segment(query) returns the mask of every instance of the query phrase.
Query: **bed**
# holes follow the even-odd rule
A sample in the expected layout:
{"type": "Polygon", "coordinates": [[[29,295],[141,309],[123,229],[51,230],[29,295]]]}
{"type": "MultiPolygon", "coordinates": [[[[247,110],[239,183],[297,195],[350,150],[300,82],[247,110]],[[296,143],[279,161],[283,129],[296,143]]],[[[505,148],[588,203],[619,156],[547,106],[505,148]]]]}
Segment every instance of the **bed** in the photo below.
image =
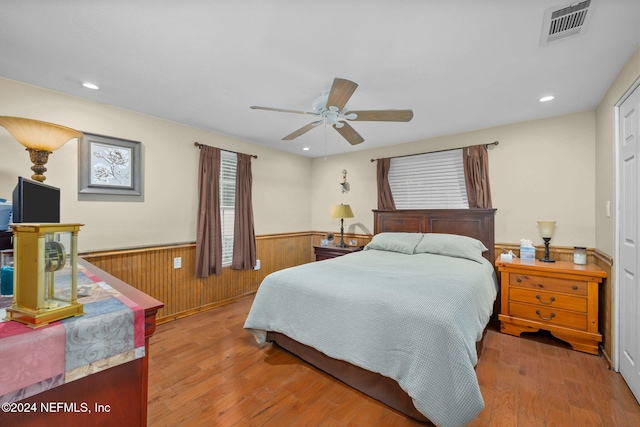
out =
{"type": "Polygon", "coordinates": [[[302,265],[273,273],[265,278],[258,291],[244,326],[256,336],[258,343],[273,342],[358,390],[417,420],[444,426],[465,425],[478,415],[484,405],[474,369],[478,359],[483,335],[492,313],[498,291],[494,268],[494,209],[445,210],[416,210],[374,211],[374,237],[363,251],[324,261],[302,265]]]}

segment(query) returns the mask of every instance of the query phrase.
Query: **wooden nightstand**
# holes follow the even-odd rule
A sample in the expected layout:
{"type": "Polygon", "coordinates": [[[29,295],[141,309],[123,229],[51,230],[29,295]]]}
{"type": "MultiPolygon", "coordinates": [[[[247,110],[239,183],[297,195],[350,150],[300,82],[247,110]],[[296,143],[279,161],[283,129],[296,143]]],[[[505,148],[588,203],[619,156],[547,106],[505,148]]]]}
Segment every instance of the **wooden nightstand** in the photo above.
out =
{"type": "Polygon", "coordinates": [[[363,248],[360,246],[354,246],[340,247],[334,245],[330,245],[326,246],[314,246],[314,250],[317,262],[322,260],[329,259],[341,256],[351,253],[361,251],[363,248]]]}
{"type": "Polygon", "coordinates": [[[536,332],[541,329],[548,331],[556,337],[569,343],[573,349],[593,354],[598,354],[598,343],[603,340],[598,328],[598,287],[606,276],[605,272],[594,264],[578,265],[568,262],[545,263],[538,261],[523,261],[517,258],[510,261],[503,261],[498,258],[495,263],[501,275],[501,313],[499,317],[502,333],[518,336],[523,332],[536,332]]]}

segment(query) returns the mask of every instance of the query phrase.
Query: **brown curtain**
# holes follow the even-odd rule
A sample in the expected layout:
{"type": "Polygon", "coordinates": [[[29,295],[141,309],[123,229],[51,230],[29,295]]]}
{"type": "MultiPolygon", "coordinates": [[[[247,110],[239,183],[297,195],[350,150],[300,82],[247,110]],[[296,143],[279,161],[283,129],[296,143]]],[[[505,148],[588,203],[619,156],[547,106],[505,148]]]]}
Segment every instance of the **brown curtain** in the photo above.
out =
{"type": "Polygon", "coordinates": [[[491,208],[492,205],[488,169],[488,153],[485,144],[463,148],[463,157],[465,177],[469,208],[491,208]]]}
{"type": "Polygon", "coordinates": [[[198,184],[199,190],[199,203],[197,223],[196,250],[196,277],[205,278],[212,274],[220,274],[222,270],[222,241],[219,193],[219,184],[221,156],[219,148],[205,146],[201,146],[200,151],[198,184]]]}
{"type": "Polygon", "coordinates": [[[237,159],[236,181],[235,204],[233,256],[232,261],[232,268],[238,270],[249,270],[253,269],[256,263],[256,246],[252,206],[252,187],[251,156],[246,154],[239,153],[237,159]]]}
{"type": "Polygon", "coordinates": [[[377,159],[377,177],[378,199],[378,209],[396,210],[395,205],[388,179],[388,176],[390,168],[390,158],[377,159]]]}

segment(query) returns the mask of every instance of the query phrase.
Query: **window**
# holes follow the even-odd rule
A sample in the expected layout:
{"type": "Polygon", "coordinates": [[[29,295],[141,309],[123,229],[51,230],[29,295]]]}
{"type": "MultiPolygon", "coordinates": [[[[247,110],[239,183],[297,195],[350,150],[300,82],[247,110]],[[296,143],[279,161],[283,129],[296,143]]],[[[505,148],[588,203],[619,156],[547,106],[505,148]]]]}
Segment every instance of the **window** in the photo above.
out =
{"type": "Polygon", "coordinates": [[[456,149],[439,152],[392,158],[388,178],[396,209],[422,209],[469,208],[465,180],[462,149],[456,149]]]}
{"type": "Polygon", "coordinates": [[[236,154],[226,151],[221,151],[220,180],[220,210],[222,238],[222,266],[229,266],[232,262],[234,233],[235,201],[237,158],[236,154]]]}

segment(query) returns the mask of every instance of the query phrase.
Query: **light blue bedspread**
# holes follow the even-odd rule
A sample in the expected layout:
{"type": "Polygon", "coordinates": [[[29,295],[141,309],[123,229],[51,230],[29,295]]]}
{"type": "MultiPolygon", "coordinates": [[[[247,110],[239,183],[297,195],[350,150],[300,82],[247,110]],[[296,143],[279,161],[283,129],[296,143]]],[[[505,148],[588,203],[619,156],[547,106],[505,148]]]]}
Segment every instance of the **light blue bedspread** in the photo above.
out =
{"type": "Polygon", "coordinates": [[[407,255],[388,251],[366,250],[337,258],[303,265],[275,272],[265,278],[258,291],[244,327],[252,331],[260,344],[265,342],[266,331],[280,332],[327,355],[394,379],[413,398],[416,408],[438,426],[463,426],[475,418],[484,406],[474,368],[477,362],[476,344],[489,320],[497,293],[497,284],[493,267],[490,262],[480,263],[464,259],[430,254],[407,255]]]}

